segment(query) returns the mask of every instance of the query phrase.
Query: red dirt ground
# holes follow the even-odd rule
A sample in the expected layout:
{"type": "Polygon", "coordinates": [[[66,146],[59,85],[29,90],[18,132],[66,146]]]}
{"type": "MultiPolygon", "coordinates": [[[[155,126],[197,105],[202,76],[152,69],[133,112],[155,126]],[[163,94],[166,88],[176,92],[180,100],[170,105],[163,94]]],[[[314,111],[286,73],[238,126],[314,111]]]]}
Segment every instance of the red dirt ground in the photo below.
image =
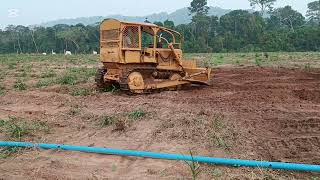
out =
{"type": "MultiPolygon", "coordinates": [[[[296,69],[244,67],[246,68],[226,68],[216,69],[211,86],[205,87],[193,87],[180,91],[168,91],[146,95],[139,95],[131,96],[121,93],[96,93],[83,97],[73,97],[67,93],[72,87],[53,86],[42,89],[36,89],[24,92],[11,92],[0,98],[0,118],[6,118],[12,116],[45,122],[51,127],[51,133],[35,135],[26,139],[30,141],[104,147],[187,154],[190,149],[197,154],[208,156],[263,160],[320,164],[320,70],[305,71],[296,69]],[[99,125],[101,115],[120,115],[136,109],[147,111],[147,116],[130,124],[124,131],[115,131],[112,126],[103,128],[99,125]],[[69,113],[76,108],[79,113],[69,113]]],[[[0,159],[0,165],[1,179],[82,179],[187,179],[191,177],[188,168],[184,162],[104,155],[65,151],[43,150],[26,150],[6,159],[0,159]]],[[[210,165],[200,165],[203,169],[199,179],[263,179],[268,178],[301,179],[319,177],[320,174],[243,168],[232,168],[210,165]]],[[[81,86],[92,87],[95,83],[89,83],[81,86]]],[[[5,135],[0,133],[0,138],[5,139],[5,135]]]]}

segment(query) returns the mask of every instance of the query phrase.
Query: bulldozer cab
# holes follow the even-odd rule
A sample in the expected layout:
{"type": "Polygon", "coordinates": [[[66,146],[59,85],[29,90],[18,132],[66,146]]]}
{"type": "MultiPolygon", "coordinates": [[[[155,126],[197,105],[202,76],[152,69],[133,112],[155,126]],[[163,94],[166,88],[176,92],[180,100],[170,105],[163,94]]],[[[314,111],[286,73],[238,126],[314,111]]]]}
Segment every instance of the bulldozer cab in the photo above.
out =
{"type": "Polygon", "coordinates": [[[141,23],[125,22],[112,19],[109,19],[102,22],[101,27],[101,60],[104,62],[129,63],[156,63],[162,66],[173,66],[175,63],[177,69],[179,65],[174,59],[170,45],[174,48],[175,54],[180,58],[182,57],[182,53],[181,49],[182,45],[182,38],[181,34],[175,31],[149,23],[141,23]]]}

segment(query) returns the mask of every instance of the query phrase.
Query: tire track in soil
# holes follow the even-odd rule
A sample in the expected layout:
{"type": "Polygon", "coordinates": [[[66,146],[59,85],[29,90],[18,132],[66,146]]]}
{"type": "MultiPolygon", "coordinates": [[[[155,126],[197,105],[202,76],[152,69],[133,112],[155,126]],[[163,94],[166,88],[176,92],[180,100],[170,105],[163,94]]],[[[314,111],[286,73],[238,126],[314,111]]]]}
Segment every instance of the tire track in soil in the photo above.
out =
{"type": "MultiPolygon", "coordinates": [[[[231,98],[236,101],[233,103],[242,106],[245,104],[251,104],[252,112],[258,116],[254,118],[247,113],[242,112],[249,108],[239,107],[238,111],[242,113],[239,113],[240,118],[249,125],[248,131],[253,132],[248,135],[259,134],[259,137],[248,137],[254,141],[258,148],[257,154],[265,160],[293,162],[310,163],[320,164],[320,81],[319,79],[320,73],[310,73],[299,70],[293,70],[289,71],[284,69],[273,70],[273,69],[264,68],[262,69],[251,69],[247,72],[242,69],[230,69],[230,73],[234,74],[230,80],[219,78],[219,82],[228,82],[223,88],[217,85],[217,89],[222,88],[231,91],[236,91],[244,97],[231,98]],[[260,111],[265,107],[270,106],[270,103],[284,109],[277,109],[276,114],[266,111],[260,111]],[[244,119],[242,116],[247,116],[248,119],[244,119]],[[268,99],[263,98],[267,95],[268,99]]],[[[215,76],[219,77],[219,73],[215,76]]]]}

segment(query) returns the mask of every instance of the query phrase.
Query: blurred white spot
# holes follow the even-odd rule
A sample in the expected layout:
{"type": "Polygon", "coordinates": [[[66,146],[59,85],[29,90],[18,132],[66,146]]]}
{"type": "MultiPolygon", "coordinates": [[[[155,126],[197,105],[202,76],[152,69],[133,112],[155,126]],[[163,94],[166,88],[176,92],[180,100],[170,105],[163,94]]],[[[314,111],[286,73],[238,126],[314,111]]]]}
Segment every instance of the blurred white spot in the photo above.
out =
{"type": "Polygon", "coordinates": [[[19,10],[17,9],[9,9],[8,12],[8,17],[11,18],[15,18],[19,16],[19,10]]]}

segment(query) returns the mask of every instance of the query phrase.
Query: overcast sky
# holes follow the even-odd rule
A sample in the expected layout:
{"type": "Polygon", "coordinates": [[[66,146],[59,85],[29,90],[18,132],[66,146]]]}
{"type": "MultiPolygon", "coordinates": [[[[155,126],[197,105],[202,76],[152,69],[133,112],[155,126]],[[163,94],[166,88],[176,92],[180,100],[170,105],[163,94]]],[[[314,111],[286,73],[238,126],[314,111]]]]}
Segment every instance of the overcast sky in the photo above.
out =
{"type": "MultiPolygon", "coordinates": [[[[65,18],[71,18],[93,16],[104,16],[114,14],[118,14],[130,16],[139,16],[162,12],[172,12],[180,8],[187,7],[192,0],[136,0],[56,0],[52,1],[44,0],[0,0],[0,28],[3,28],[9,24],[23,24],[21,25],[39,24],[43,22],[65,18]]],[[[249,9],[250,7],[248,0],[208,0],[209,6],[217,6],[226,9],[249,9]]],[[[299,11],[304,15],[305,15],[307,8],[307,3],[316,0],[279,0],[275,7],[281,7],[286,5],[290,5],[295,9],[299,11]]]]}

